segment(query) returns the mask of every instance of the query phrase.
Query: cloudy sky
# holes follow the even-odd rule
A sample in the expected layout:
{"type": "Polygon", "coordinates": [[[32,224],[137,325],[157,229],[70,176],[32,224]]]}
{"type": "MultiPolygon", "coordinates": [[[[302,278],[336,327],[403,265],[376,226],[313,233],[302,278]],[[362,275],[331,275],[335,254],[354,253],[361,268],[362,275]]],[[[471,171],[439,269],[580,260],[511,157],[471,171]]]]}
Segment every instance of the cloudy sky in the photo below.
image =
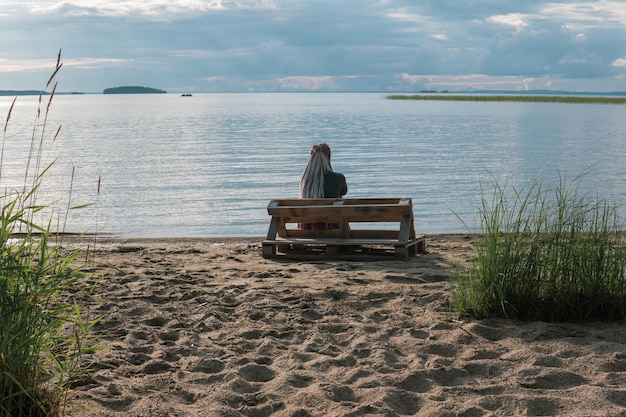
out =
{"type": "Polygon", "coordinates": [[[60,91],[101,92],[104,88],[135,84],[175,92],[252,91],[378,91],[533,89],[584,91],[626,91],[626,3],[622,0],[576,1],[511,0],[0,0],[0,90],[42,89],[61,49],[63,66],[59,80],[60,91]]]}

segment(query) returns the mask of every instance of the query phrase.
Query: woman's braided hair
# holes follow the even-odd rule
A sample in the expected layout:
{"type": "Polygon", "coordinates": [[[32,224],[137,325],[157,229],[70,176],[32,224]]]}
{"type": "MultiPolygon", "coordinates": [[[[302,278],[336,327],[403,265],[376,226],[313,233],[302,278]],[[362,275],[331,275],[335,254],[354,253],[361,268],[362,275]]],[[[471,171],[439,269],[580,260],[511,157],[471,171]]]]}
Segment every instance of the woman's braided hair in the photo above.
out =
{"type": "Polygon", "coordinates": [[[324,142],[312,145],[307,165],[301,177],[300,184],[300,198],[324,198],[324,174],[333,170],[330,162],[331,152],[329,145],[324,142]]]}

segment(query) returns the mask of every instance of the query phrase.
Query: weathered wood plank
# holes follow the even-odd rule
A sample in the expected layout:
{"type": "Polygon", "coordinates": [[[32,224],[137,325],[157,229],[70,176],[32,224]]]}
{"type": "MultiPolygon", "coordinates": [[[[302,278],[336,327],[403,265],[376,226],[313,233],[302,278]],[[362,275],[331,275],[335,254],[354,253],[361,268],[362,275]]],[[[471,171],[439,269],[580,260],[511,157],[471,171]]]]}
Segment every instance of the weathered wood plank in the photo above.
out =
{"type": "Polygon", "coordinates": [[[374,245],[406,247],[417,245],[419,241],[425,239],[425,235],[418,235],[414,241],[398,244],[397,239],[361,239],[323,238],[281,238],[273,240],[265,240],[263,243],[279,245],[289,244],[296,245],[336,245],[340,246],[353,245],[374,245]]]}
{"type": "Polygon", "coordinates": [[[413,219],[412,202],[410,198],[368,198],[364,199],[300,199],[272,200],[266,209],[272,217],[267,237],[263,244],[263,256],[274,256],[277,251],[287,251],[295,247],[308,248],[324,248],[327,256],[337,255],[338,247],[387,246],[393,247],[396,256],[405,258],[416,253],[425,251],[425,237],[416,236],[413,219]],[[335,227],[324,229],[313,226],[301,227],[300,224],[316,224],[314,223],[331,224],[335,227]],[[364,229],[351,229],[351,223],[373,223],[364,229]],[[373,227],[378,223],[382,224],[380,229],[373,227]]]}
{"type": "Polygon", "coordinates": [[[272,200],[268,206],[276,207],[285,206],[308,206],[327,205],[331,205],[335,202],[340,201],[342,205],[384,204],[410,204],[412,200],[409,198],[360,198],[356,199],[347,198],[345,199],[286,199],[272,200]]]}
{"type": "Polygon", "coordinates": [[[279,226],[281,225],[281,219],[278,217],[272,217],[268,231],[266,239],[271,240],[275,239],[279,230],[279,226]]]}

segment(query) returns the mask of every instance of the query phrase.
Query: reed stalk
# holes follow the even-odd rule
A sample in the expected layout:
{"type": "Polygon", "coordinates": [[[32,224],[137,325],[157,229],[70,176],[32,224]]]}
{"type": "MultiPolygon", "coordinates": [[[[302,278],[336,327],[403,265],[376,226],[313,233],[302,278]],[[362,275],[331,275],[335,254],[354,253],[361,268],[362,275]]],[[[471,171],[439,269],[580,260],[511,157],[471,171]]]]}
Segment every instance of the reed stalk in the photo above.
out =
{"type": "MultiPolygon", "coordinates": [[[[22,190],[9,190],[0,197],[0,415],[8,417],[45,416],[61,416],[73,381],[86,371],[80,366],[83,353],[95,349],[90,331],[98,320],[85,317],[75,297],[82,294],[81,285],[82,271],[74,265],[77,252],[68,252],[62,249],[58,232],[51,231],[52,220],[45,224],[34,223],[34,214],[46,208],[38,204],[37,195],[44,175],[51,165],[45,165],[42,156],[48,138],[47,119],[57,82],[47,102],[40,97],[32,135],[30,151],[22,190]]],[[[4,128],[2,157],[12,110],[12,105],[4,128]]],[[[59,53],[56,67],[46,87],[53,81],[61,66],[59,53]]],[[[53,140],[59,135],[60,127],[52,136],[53,140]]]]}

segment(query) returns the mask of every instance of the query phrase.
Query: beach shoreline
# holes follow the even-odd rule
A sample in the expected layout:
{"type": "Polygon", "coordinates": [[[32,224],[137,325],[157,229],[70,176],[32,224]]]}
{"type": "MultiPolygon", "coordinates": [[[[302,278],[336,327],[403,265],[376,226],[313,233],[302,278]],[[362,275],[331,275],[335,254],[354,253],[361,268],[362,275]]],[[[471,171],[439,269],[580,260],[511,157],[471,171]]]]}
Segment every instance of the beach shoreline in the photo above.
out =
{"type": "Polygon", "coordinates": [[[458,321],[448,305],[450,279],[470,262],[474,254],[472,234],[426,234],[426,253],[404,260],[396,258],[369,260],[263,258],[260,251],[263,237],[151,238],[84,237],[71,245],[85,251],[87,262],[85,284],[94,288],[94,304],[86,304],[85,313],[91,318],[104,315],[94,332],[101,334],[99,345],[105,348],[84,356],[92,373],[74,384],[67,415],[80,417],[95,416],[289,416],[509,416],[513,415],[626,416],[626,323],[560,323],[522,322],[499,319],[458,321]]]}

